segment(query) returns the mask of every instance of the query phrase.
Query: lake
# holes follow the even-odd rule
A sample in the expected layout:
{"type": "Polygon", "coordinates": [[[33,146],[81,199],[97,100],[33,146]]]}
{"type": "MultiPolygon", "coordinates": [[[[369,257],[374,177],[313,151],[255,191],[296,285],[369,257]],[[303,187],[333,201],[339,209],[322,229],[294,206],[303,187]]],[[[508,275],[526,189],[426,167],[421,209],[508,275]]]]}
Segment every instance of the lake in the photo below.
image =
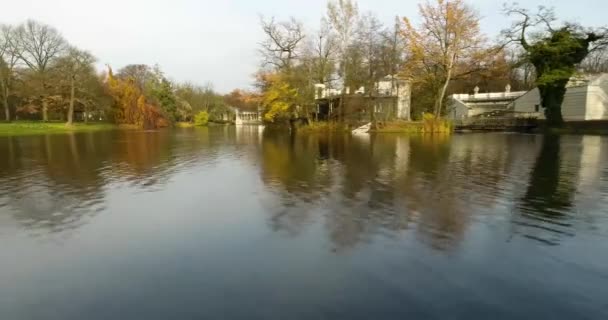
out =
{"type": "Polygon", "coordinates": [[[514,134],[464,134],[451,136],[297,136],[261,131],[256,127],[216,127],[152,132],[117,131],[61,135],[0,138],[0,319],[427,319],[608,319],[608,136],[549,136],[514,134]]]}

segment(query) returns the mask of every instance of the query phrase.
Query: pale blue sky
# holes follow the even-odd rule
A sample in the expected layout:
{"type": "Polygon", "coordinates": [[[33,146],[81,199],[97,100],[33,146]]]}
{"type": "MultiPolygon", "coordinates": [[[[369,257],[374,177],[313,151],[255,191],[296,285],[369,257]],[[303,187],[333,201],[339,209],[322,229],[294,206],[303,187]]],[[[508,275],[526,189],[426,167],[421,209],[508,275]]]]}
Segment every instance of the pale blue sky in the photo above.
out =
{"type": "MultiPolygon", "coordinates": [[[[100,1],[78,0],[21,0],[4,3],[0,11],[0,23],[17,23],[30,17],[57,27],[70,42],[79,47],[90,51],[97,56],[101,64],[111,64],[115,69],[131,63],[159,64],[170,78],[180,81],[190,81],[201,84],[212,82],[219,91],[226,92],[237,87],[248,87],[258,63],[257,44],[263,39],[258,24],[259,14],[281,18],[293,16],[303,21],[309,29],[314,29],[325,12],[326,0],[287,1],[273,0],[176,0],[168,1],[146,0],[108,0],[100,1]]],[[[533,0],[519,1],[531,8],[542,5],[555,7],[559,17],[591,26],[607,25],[608,0],[602,0],[533,0]]],[[[416,18],[418,0],[358,0],[360,11],[374,11],[385,23],[391,23],[396,15],[416,18]]],[[[504,0],[470,0],[483,17],[482,26],[489,35],[495,35],[510,24],[507,18],[499,14],[504,0]]]]}

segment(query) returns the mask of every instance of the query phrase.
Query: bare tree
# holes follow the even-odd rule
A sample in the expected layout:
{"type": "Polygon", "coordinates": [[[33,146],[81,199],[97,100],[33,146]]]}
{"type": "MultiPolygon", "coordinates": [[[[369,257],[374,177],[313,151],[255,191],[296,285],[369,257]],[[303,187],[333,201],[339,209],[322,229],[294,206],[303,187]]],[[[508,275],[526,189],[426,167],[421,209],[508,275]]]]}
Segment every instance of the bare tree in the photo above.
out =
{"type": "Polygon", "coordinates": [[[323,18],[319,29],[312,43],[313,61],[313,65],[315,80],[317,83],[326,84],[332,81],[331,75],[334,69],[334,57],[337,52],[338,46],[337,40],[334,34],[332,34],[331,29],[327,20],[323,18]]]}
{"type": "Polygon", "coordinates": [[[142,92],[146,91],[146,87],[149,82],[156,80],[157,76],[155,73],[159,73],[154,69],[159,69],[158,66],[153,67],[143,64],[131,64],[122,68],[118,71],[116,76],[121,79],[134,81],[134,82],[142,92]]]}
{"type": "Polygon", "coordinates": [[[607,73],[608,71],[608,51],[605,47],[604,49],[592,51],[587,57],[581,64],[580,68],[583,72],[592,74],[607,73]]]}
{"type": "Polygon", "coordinates": [[[358,7],[356,3],[351,0],[337,0],[335,1],[330,1],[327,6],[327,10],[328,20],[334,31],[337,33],[340,45],[340,59],[341,73],[344,85],[342,92],[342,97],[340,100],[339,112],[338,116],[340,121],[344,111],[344,105],[346,84],[344,80],[348,72],[347,63],[346,63],[348,51],[351,44],[356,25],[358,18],[358,7]]]}
{"type": "Polygon", "coordinates": [[[481,60],[491,53],[484,48],[485,40],[480,29],[479,22],[480,18],[476,11],[462,0],[445,1],[441,0],[429,0],[418,7],[422,21],[416,29],[405,17],[404,34],[408,39],[411,67],[416,68],[421,67],[427,69],[433,69],[438,76],[436,80],[441,85],[436,95],[434,111],[436,118],[441,115],[448,87],[455,74],[456,68],[460,62],[467,60],[481,60]]]}
{"type": "Polygon", "coordinates": [[[10,121],[11,119],[9,104],[8,100],[15,74],[15,69],[18,59],[18,52],[13,40],[13,27],[6,25],[2,25],[0,28],[0,96],[4,108],[6,121],[10,121]]]}
{"type": "Polygon", "coordinates": [[[395,17],[395,23],[393,27],[385,29],[381,34],[382,39],[381,57],[383,71],[391,77],[392,87],[396,88],[396,81],[395,77],[402,69],[405,58],[405,42],[401,34],[400,26],[401,22],[399,17],[395,17]]]}
{"type": "Polygon", "coordinates": [[[282,70],[289,70],[293,65],[293,61],[298,58],[298,49],[301,42],[305,37],[302,24],[293,17],[286,21],[280,22],[276,22],[274,17],[267,20],[261,17],[261,25],[263,30],[267,37],[265,41],[261,43],[261,53],[264,59],[263,64],[270,65],[282,70]]]}
{"type": "MultiPolygon", "coordinates": [[[[48,25],[37,22],[33,20],[28,21],[16,28],[14,35],[14,44],[17,49],[16,52],[19,58],[28,68],[37,73],[40,83],[41,96],[45,96],[45,80],[50,63],[63,52],[66,47],[66,42],[60,33],[54,28],[48,25]]],[[[43,102],[43,120],[48,122],[48,104],[43,102]]]]}
{"type": "Polygon", "coordinates": [[[375,85],[382,76],[381,71],[381,61],[379,55],[381,43],[381,32],[383,27],[377,17],[370,12],[361,17],[359,22],[356,42],[361,49],[363,54],[364,72],[364,83],[368,97],[367,101],[368,105],[367,108],[370,113],[370,120],[374,128],[377,127],[373,97],[375,89],[375,85]]]}

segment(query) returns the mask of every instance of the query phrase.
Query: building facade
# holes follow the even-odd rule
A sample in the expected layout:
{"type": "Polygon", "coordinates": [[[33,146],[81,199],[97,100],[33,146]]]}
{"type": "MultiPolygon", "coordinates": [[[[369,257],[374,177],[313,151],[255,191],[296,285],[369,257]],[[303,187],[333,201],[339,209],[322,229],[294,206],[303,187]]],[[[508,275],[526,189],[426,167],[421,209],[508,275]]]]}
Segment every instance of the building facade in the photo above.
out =
{"type": "Polygon", "coordinates": [[[471,118],[482,117],[499,116],[509,112],[509,105],[526,94],[526,91],[511,92],[510,86],[507,86],[504,92],[499,92],[479,93],[479,88],[476,87],[473,94],[455,94],[450,96],[447,109],[447,118],[453,120],[465,120],[471,118]]]}
{"type": "Polygon", "coordinates": [[[392,76],[388,76],[377,82],[372,92],[367,92],[363,87],[355,91],[351,92],[350,88],[345,88],[344,93],[340,90],[329,88],[322,84],[315,85],[315,101],[316,109],[313,114],[313,118],[318,121],[325,121],[334,120],[355,123],[369,121],[373,113],[377,120],[411,120],[411,85],[408,81],[392,76]]]}
{"type": "MultiPolygon", "coordinates": [[[[588,75],[574,78],[569,82],[561,109],[563,118],[566,121],[608,120],[608,74],[600,74],[598,75],[588,75]]],[[[509,108],[517,117],[531,117],[541,119],[545,119],[544,110],[541,105],[540,91],[536,88],[509,104],[509,108]]]]}

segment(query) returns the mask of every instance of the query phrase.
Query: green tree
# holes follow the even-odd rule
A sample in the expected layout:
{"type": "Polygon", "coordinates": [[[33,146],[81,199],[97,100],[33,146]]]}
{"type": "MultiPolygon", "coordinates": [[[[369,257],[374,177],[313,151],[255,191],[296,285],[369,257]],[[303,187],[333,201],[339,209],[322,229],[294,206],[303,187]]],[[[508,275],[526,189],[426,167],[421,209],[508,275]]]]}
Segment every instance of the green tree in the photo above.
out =
{"type": "Polygon", "coordinates": [[[197,126],[205,126],[208,124],[209,118],[209,114],[205,111],[199,111],[201,112],[197,113],[194,119],[194,124],[197,126]]]}
{"type": "Polygon", "coordinates": [[[171,82],[164,78],[162,78],[158,84],[153,87],[152,91],[152,95],[157,101],[161,109],[165,112],[169,119],[174,121],[178,118],[177,109],[178,104],[177,99],[173,91],[171,82]]]}

